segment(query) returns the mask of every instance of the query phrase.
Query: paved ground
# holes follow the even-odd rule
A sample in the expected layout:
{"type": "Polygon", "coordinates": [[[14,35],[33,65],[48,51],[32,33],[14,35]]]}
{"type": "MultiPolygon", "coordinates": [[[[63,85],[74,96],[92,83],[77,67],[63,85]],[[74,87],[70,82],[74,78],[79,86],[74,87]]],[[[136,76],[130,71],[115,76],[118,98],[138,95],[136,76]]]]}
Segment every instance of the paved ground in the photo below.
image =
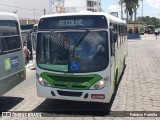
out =
{"type": "Polygon", "coordinates": [[[30,60],[25,67],[26,67],[27,71],[29,69],[34,69],[35,67],[33,63],[33,60],[30,60]]]}
{"type": "MultiPolygon", "coordinates": [[[[19,85],[3,96],[0,100],[0,110],[9,111],[31,111],[36,112],[45,111],[48,115],[48,112],[52,111],[54,117],[49,117],[44,119],[69,120],[74,119],[85,120],[100,120],[104,119],[115,120],[140,120],[138,119],[145,120],[160,120],[160,117],[130,117],[122,117],[124,118],[117,117],[115,118],[111,117],[107,117],[108,112],[104,113],[100,112],[103,110],[118,111],[160,111],[160,39],[159,35],[157,40],[154,35],[145,35],[139,40],[128,40],[128,56],[126,62],[126,67],[124,73],[120,82],[116,93],[113,97],[111,103],[104,107],[100,104],[85,103],[79,102],[63,101],[59,101],[37,97],[35,85],[35,70],[31,70],[27,66],[27,79],[19,85]],[[93,115],[98,115],[98,117],[93,115]]],[[[23,119],[40,120],[45,118],[24,118],[23,119]]],[[[4,120],[8,120],[8,118],[0,118],[4,120]]],[[[12,118],[16,120],[18,118],[12,118]]]]}
{"type": "Polygon", "coordinates": [[[112,106],[112,110],[123,110],[130,111],[134,110],[138,111],[149,110],[156,110],[160,111],[160,60],[160,39],[154,39],[154,35],[152,38],[151,36],[153,35],[145,35],[145,37],[138,41],[134,40],[128,42],[128,50],[129,54],[128,54],[126,70],[125,71],[120,84],[118,88],[117,94],[114,101],[112,106]],[[118,104],[121,103],[123,104],[118,104]]]}

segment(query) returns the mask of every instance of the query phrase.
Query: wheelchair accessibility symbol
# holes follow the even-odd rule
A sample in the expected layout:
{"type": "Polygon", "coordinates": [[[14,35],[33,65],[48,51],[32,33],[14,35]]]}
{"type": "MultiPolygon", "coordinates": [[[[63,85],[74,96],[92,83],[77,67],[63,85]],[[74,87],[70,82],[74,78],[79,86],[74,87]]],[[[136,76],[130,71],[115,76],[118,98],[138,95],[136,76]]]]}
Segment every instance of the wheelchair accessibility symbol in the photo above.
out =
{"type": "Polygon", "coordinates": [[[79,62],[75,61],[71,61],[70,64],[70,70],[73,71],[79,71],[80,67],[79,69],[79,62]]]}

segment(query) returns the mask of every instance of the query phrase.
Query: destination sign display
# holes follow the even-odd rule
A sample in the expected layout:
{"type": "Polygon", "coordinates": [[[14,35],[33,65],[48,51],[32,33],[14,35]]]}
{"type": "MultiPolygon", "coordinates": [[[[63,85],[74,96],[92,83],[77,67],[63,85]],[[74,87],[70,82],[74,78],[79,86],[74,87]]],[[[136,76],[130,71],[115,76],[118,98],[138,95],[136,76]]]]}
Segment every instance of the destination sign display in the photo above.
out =
{"type": "Polygon", "coordinates": [[[91,16],[86,16],[80,15],[82,16],[66,16],[56,17],[42,18],[39,23],[38,27],[39,31],[41,29],[65,29],[82,28],[107,28],[107,21],[105,17],[101,15],[91,16]]]}
{"type": "MultiPolygon", "coordinates": [[[[84,19],[78,19],[76,20],[59,20],[59,26],[64,26],[62,27],[70,26],[68,27],[73,26],[83,26],[84,24],[84,19]]],[[[92,22],[92,24],[93,24],[93,23],[92,22]]]]}

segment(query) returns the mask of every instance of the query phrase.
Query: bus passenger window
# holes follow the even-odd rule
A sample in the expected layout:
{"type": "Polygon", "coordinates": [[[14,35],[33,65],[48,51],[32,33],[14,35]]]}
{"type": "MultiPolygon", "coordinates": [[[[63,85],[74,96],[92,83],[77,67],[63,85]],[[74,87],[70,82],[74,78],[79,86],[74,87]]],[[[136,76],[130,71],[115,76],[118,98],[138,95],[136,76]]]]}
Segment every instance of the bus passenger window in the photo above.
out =
{"type": "Polygon", "coordinates": [[[117,48],[119,45],[118,41],[119,43],[119,29],[118,31],[119,27],[117,24],[117,48]]]}
{"type": "Polygon", "coordinates": [[[1,37],[0,40],[0,54],[2,51],[2,46],[1,37]]]}
{"type": "Polygon", "coordinates": [[[120,47],[122,43],[122,26],[120,24],[120,47]]]}
{"type": "Polygon", "coordinates": [[[118,25],[118,26],[119,36],[121,32],[120,28],[120,25],[118,25]]]}
{"type": "Polygon", "coordinates": [[[123,26],[123,44],[125,40],[125,26],[123,26]]]}
{"type": "Polygon", "coordinates": [[[122,39],[121,43],[123,43],[124,38],[123,37],[124,31],[123,26],[121,26],[121,30],[122,32],[121,37],[122,35],[122,39]]]}
{"type": "Polygon", "coordinates": [[[122,27],[122,44],[124,39],[123,37],[124,35],[123,36],[124,32],[123,25],[122,27]]]}
{"type": "Polygon", "coordinates": [[[114,36],[114,32],[111,28],[110,31],[110,44],[111,56],[114,56],[115,54],[115,48],[114,39],[113,34],[114,36]]]}

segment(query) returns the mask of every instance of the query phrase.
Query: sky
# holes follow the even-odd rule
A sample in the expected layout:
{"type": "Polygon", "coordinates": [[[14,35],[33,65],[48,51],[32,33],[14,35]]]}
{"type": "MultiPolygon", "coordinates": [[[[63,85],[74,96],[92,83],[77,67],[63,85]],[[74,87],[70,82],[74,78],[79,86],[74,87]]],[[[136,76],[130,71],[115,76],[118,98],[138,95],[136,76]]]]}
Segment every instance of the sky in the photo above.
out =
{"type": "MultiPolygon", "coordinates": [[[[38,19],[40,16],[44,14],[44,7],[46,10],[46,14],[49,14],[49,0],[0,0],[0,12],[11,12],[15,11],[17,12],[16,14],[21,18],[25,18],[34,19],[34,18],[38,19]]],[[[160,0],[143,0],[143,16],[149,16],[156,17],[160,18],[160,0]]],[[[118,5],[119,0],[102,0],[102,9],[107,12],[117,12],[119,13],[119,17],[121,16],[120,13],[120,8],[119,3],[118,5]]],[[[142,4],[141,0],[138,1],[140,1],[139,5],[140,4],[139,8],[137,12],[137,16],[142,16],[142,4]]],[[[124,16],[125,18],[125,15],[124,16]]]]}
{"type": "MultiPolygon", "coordinates": [[[[143,0],[143,16],[148,16],[160,18],[160,0],[143,0]]],[[[121,16],[120,13],[120,9],[121,11],[119,4],[118,6],[118,1],[120,0],[102,0],[102,7],[105,11],[110,12],[115,11],[119,13],[119,16],[121,16]]],[[[137,12],[137,16],[142,16],[142,0],[139,0],[139,5],[140,5],[137,12]]],[[[125,14],[124,12],[124,16],[125,18],[125,14]]]]}
{"type": "Polygon", "coordinates": [[[49,12],[49,0],[0,0],[0,11],[3,12],[10,12],[17,11],[17,13],[16,13],[19,17],[20,18],[25,18],[34,19],[34,17],[37,19],[44,14],[44,7],[46,10],[46,14],[50,13],[49,12]],[[19,9],[22,8],[24,9],[19,9]],[[13,7],[14,6],[16,7],[13,7]]]}

